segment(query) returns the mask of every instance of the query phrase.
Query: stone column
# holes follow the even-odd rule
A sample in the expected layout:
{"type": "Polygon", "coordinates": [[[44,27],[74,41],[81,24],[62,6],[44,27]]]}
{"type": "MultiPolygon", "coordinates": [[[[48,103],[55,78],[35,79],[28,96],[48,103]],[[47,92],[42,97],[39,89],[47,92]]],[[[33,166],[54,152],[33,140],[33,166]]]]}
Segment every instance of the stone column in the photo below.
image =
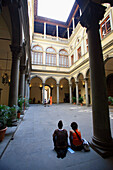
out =
{"type": "Polygon", "coordinates": [[[59,84],[57,84],[57,104],[59,104],[59,84]]]}
{"type": "Polygon", "coordinates": [[[25,78],[25,87],[24,91],[25,89],[24,96],[27,97],[27,83],[28,75],[26,73],[25,78]]]}
{"type": "Polygon", "coordinates": [[[86,106],[89,106],[88,93],[88,78],[85,78],[85,89],[86,101],[86,106]]]}
{"type": "Polygon", "coordinates": [[[10,49],[11,47],[12,57],[12,61],[11,76],[10,88],[9,93],[9,106],[17,105],[18,104],[17,99],[18,101],[18,93],[19,77],[19,71],[20,59],[22,48],[21,46],[12,46],[11,44],[10,49]]]}
{"type": "Polygon", "coordinates": [[[43,87],[43,103],[44,105],[45,93],[45,83],[42,83],[43,87]]]}
{"type": "Polygon", "coordinates": [[[46,39],[46,22],[44,22],[44,39],[46,39]]]}
{"type": "Polygon", "coordinates": [[[56,30],[57,42],[58,40],[58,25],[56,25],[56,30]]]}
{"type": "Polygon", "coordinates": [[[59,66],[59,53],[57,53],[57,66],[59,66]]]}
{"type": "Polygon", "coordinates": [[[72,104],[72,84],[69,84],[70,97],[70,104],[72,104]]]}
{"type": "Polygon", "coordinates": [[[87,6],[80,19],[80,21],[81,25],[86,27],[87,29],[88,36],[89,54],[90,65],[92,94],[92,104],[93,124],[93,135],[91,145],[94,150],[98,152],[101,156],[105,157],[110,155],[112,154],[113,156],[113,144],[111,136],[110,124],[109,115],[108,101],[107,96],[107,92],[105,74],[103,58],[101,43],[100,39],[99,28],[99,22],[104,16],[105,11],[105,7],[95,3],[91,2],[89,2],[87,6]]]}
{"type": "Polygon", "coordinates": [[[43,65],[45,65],[46,61],[45,62],[46,58],[46,51],[44,49],[43,56],[43,65]]]}
{"type": "Polygon", "coordinates": [[[27,97],[29,101],[30,95],[30,86],[29,88],[30,81],[29,80],[27,81],[28,87],[28,92],[27,97]]]}
{"type": "Polygon", "coordinates": [[[24,97],[24,93],[25,79],[25,66],[20,66],[20,75],[19,88],[19,96],[24,97]]]}
{"type": "Polygon", "coordinates": [[[69,28],[67,28],[67,34],[69,40],[69,28]]]}
{"type": "Polygon", "coordinates": [[[76,83],[76,103],[78,106],[79,102],[79,96],[78,85],[78,81],[74,82],[76,83]]]}

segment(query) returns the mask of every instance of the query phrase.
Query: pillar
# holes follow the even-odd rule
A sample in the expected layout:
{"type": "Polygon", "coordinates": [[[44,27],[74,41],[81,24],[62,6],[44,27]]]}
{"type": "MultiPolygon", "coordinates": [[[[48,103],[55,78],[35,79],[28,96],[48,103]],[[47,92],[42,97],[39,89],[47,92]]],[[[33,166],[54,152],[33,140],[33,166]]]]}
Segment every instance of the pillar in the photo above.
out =
{"type": "Polygon", "coordinates": [[[24,97],[24,92],[25,78],[25,66],[20,66],[20,75],[19,88],[19,96],[24,97]]]}
{"type": "Polygon", "coordinates": [[[20,46],[12,46],[11,44],[10,49],[11,47],[12,57],[12,61],[11,76],[10,88],[9,93],[9,106],[17,105],[18,104],[17,99],[18,101],[18,93],[19,77],[19,71],[20,59],[22,47],[20,46]]]}
{"type": "Polygon", "coordinates": [[[44,49],[43,61],[43,65],[45,65],[46,55],[46,51],[44,49]]]}
{"type": "Polygon", "coordinates": [[[72,104],[72,84],[69,84],[69,86],[70,90],[69,88],[70,94],[70,104],[72,104]]]}
{"type": "Polygon", "coordinates": [[[57,84],[57,104],[59,104],[59,84],[57,84]]]}
{"type": "Polygon", "coordinates": [[[44,23],[44,39],[46,39],[46,23],[44,23]]]}
{"type": "Polygon", "coordinates": [[[67,28],[67,34],[69,40],[69,28],[67,28]]]}
{"type": "Polygon", "coordinates": [[[86,106],[89,106],[88,93],[88,78],[85,78],[85,89],[86,101],[86,106]]]}
{"type": "Polygon", "coordinates": [[[76,103],[78,106],[79,102],[79,96],[78,85],[78,81],[74,83],[76,83],[76,103]]]}
{"type": "Polygon", "coordinates": [[[44,105],[45,93],[45,83],[42,83],[43,87],[43,103],[44,105]]]}
{"type": "Polygon", "coordinates": [[[72,18],[73,24],[73,34],[74,32],[75,26],[74,17],[72,18]]]}
{"type": "Polygon", "coordinates": [[[57,53],[57,66],[59,66],[59,53],[57,53]]]}
{"type": "Polygon", "coordinates": [[[56,30],[57,42],[58,40],[58,25],[56,25],[56,30]]]}
{"type": "Polygon", "coordinates": [[[93,135],[92,140],[90,143],[93,149],[98,152],[101,156],[106,157],[110,155],[113,155],[113,144],[111,136],[110,124],[109,115],[108,101],[107,96],[107,92],[105,74],[103,58],[101,43],[100,39],[99,28],[99,22],[104,16],[105,11],[105,7],[100,5],[93,2],[89,2],[87,6],[80,19],[80,21],[81,25],[86,27],[87,29],[88,36],[89,54],[90,66],[92,94],[92,104],[93,124],[93,135]]]}

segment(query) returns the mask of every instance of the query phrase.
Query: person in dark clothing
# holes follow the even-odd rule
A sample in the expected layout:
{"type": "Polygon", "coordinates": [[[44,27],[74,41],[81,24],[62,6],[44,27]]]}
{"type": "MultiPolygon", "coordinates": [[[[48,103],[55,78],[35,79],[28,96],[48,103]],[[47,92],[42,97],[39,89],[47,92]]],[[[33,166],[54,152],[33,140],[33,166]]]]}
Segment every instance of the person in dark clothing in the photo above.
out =
{"type": "Polygon", "coordinates": [[[66,130],[65,129],[61,129],[63,128],[63,124],[61,120],[58,122],[58,129],[55,130],[53,134],[53,136],[54,148],[57,153],[57,157],[59,158],[63,158],[62,159],[66,156],[68,145],[68,134],[66,130]]]}

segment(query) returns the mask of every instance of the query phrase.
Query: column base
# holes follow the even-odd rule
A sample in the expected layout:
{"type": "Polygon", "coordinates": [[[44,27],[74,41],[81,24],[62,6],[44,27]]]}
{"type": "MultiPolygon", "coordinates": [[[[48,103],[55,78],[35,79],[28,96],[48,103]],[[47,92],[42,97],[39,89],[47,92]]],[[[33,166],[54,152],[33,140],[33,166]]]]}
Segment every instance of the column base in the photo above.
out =
{"type": "Polygon", "coordinates": [[[98,153],[98,154],[104,158],[109,158],[107,157],[113,156],[113,139],[110,140],[112,141],[106,142],[101,141],[95,137],[92,137],[92,141],[90,142],[89,143],[91,148],[98,153]]]}

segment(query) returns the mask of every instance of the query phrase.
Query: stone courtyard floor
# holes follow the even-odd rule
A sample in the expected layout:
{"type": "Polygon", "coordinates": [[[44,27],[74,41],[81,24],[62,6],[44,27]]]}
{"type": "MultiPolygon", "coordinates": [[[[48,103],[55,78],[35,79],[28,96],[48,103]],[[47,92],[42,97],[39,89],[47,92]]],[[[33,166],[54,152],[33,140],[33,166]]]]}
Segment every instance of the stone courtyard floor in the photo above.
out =
{"type": "MultiPolygon", "coordinates": [[[[69,133],[70,127],[71,122],[74,121],[78,122],[80,131],[82,135],[87,141],[91,141],[92,133],[93,135],[92,128],[92,108],[84,106],[78,106],[70,104],[61,104],[57,105],[53,104],[52,106],[48,107],[44,107],[43,105],[39,105],[35,104],[36,105],[30,105],[29,109],[27,110],[23,119],[16,130],[14,135],[14,139],[9,142],[5,151],[0,160],[0,170],[84,170],[82,169],[89,170],[113,170],[113,157],[108,158],[104,159],[94,151],[91,148],[91,152],[77,151],[71,154],[68,150],[66,157],[63,159],[58,159],[56,153],[53,149],[52,135],[54,131],[57,127],[58,120],[63,120],[64,127],[69,133]]],[[[111,131],[113,137],[113,110],[111,107],[110,112],[111,131]]]]}

